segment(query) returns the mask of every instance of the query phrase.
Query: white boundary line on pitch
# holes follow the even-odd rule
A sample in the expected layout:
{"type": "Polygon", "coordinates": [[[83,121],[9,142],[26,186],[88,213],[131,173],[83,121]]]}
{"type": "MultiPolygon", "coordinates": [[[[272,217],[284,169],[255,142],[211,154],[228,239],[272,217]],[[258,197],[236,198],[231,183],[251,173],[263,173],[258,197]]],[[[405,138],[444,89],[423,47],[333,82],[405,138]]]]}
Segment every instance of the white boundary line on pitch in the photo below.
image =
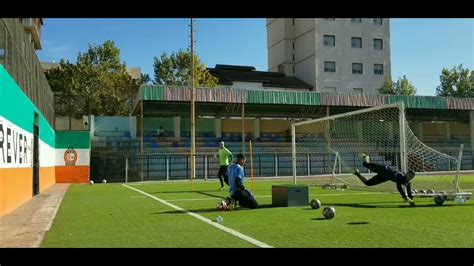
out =
{"type": "Polygon", "coordinates": [[[229,228],[222,225],[204,217],[198,214],[191,212],[157,197],[135,188],[129,186],[125,184],[121,185],[137,192],[149,197],[155,200],[176,210],[180,211],[193,217],[204,222],[221,230],[259,247],[266,248],[272,248],[272,246],[262,242],[229,228]]]}
{"type": "MultiPolygon", "coordinates": [[[[366,192],[362,193],[342,194],[321,194],[309,195],[309,197],[320,196],[331,196],[360,195],[364,195],[383,194],[389,194],[393,192],[370,192],[364,193],[366,192]]],[[[209,200],[222,199],[222,197],[208,197],[206,198],[194,198],[188,199],[190,198],[180,199],[175,199],[167,200],[168,202],[187,201],[200,201],[209,200]]],[[[273,197],[270,195],[263,195],[259,196],[253,196],[256,198],[266,198],[273,197]]]]}

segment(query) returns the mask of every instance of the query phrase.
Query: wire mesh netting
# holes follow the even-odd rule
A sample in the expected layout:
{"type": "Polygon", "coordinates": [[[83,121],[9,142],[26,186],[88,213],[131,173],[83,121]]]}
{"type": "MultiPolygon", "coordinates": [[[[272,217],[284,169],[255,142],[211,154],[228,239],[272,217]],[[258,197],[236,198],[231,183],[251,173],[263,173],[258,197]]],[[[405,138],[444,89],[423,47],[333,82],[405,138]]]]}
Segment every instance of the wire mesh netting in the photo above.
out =
{"type": "MultiPolygon", "coordinates": [[[[335,176],[329,182],[339,181],[354,187],[361,187],[362,183],[352,174],[357,168],[364,175],[371,176],[370,170],[364,167],[361,154],[367,154],[372,162],[391,166],[402,171],[405,161],[407,170],[412,170],[418,173],[448,171],[455,171],[457,167],[457,158],[448,155],[437,151],[423,144],[415,135],[409,127],[402,113],[404,109],[398,104],[366,109],[295,124],[296,169],[307,167],[307,156],[316,156],[321,161],[331,162],[324,167],[318,164],[310,166],[310,175],[318,175],[335,176]]],[[[446,178],[438,178],[431,176],[416,177],[413,181],[413,186],[420,189],[454,190],[454,174],[446,178]]],[[[375,190],[395,190],[395,185],[389,181],[378,186],[364,189],[375,190]]]]}

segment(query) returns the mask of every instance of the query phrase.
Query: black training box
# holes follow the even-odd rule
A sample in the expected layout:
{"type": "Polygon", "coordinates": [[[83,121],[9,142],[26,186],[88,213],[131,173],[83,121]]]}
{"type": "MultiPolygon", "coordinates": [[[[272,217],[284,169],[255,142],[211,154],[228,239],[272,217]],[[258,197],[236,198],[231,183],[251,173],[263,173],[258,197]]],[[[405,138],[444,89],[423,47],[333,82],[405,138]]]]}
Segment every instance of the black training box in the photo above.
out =
{"type": "Polygon", "coordinates": [[[308,191],[308,187],[304,185],[272,185],[272,206],[277,207],[307,206],[308,205],[309,199],[308,191]]]}

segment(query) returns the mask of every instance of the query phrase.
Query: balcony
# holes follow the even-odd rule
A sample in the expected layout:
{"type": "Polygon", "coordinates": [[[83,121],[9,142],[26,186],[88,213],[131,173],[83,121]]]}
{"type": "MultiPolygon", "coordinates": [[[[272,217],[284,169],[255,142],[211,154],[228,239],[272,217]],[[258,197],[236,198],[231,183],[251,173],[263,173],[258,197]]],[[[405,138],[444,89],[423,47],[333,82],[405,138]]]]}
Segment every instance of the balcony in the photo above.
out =
{"type": "Polygon", "coordinates": [[[34,44],[34,48],[37,50],[41,50],[41,26],[43,25],[42,20],[41,18],[22,18],[21,20],[24,28],[26,32],[31,34],[31,37],[34,44]]]}

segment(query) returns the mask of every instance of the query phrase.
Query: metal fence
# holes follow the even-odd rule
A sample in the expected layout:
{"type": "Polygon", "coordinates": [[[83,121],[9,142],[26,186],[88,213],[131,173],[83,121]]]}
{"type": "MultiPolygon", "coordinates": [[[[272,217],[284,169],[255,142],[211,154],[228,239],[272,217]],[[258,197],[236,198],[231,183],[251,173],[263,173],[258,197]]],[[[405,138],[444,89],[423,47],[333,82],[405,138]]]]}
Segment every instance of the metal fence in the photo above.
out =
{"type": "MultiPolygon", "coordinates": [[[[141,174],[141,163],[142,157],[139,155],[113,155],[116,153],[93,153],[91,157],[91,179],[97,181],[105,179],[109,182],[126,182],[149,181],[180,180],[190,179],[190,154],[148,154],[143,156],[143,180],[141,174]]],[[[278,153],[259,153],[253,154],[253,170],[254,177],[273,177],[292,176],[292,168],[291,153],[283,152],[278,153]]],[[[297,176],[303,176],[320,175],[332,173],[335,160],[334,154],[324,153],[298,153],[296,157],[297,169],[297,176]]],[[[216,179],[219,166],[219,161],[214,154],[196,154],[196,178],[205,180],[210,179],[216,179]]],[[[339,154],[344,162],[343,164],[336,164],[335,173],[350,173],[356,168],[363,169],[362,161],[357,154],[349,153],[345,154],[339,154]]],[[[463,164],[462,169],[467,170],[472,169],[471,159],[474,154],[465,152],[463,158],[463,164]]],[[[250,156],[246,155],[247,161],[245,168],[245,172],[246,176],[250,177],[250,156]]],[[[385,160],[380,156],[372,156],[371,161],[381,163],[385,160]]],[[[452,166],[452,162],[446,162],[449,168],[452,166]]],[[[447,169],[445,170],[454,170],[453,168],[447,169]]],[[[447,155],[454,156],[454,153],[447,155]]]]}
{"type": "Polygon", "coordinates": [[[80,128],[74,127],[73,119],[78,119],[82,120],[84,116],[88,117],[88,122],[90,119],[91,110],[90,101],[90,96],[84,95],[60,94],[56,93],[54,96],[54,102],[55,110],[54,114],[55,122],[55,130],[66,130],[70,131],[75,130],[90,130],[89,124],[83,125],[80,128]],[[66,123],[58,123],[60,118],[67,118],[66,123]]]}
{"type": "Polygon", "coordinates": [[[21,89],[36,106],[51,125],[54,125],[54,103],[53,94],[45,76],[30,39],[30,35],[25,32],[24,27],[19,18],[0,18],[0,62],[14,79],[21,89]]]}

